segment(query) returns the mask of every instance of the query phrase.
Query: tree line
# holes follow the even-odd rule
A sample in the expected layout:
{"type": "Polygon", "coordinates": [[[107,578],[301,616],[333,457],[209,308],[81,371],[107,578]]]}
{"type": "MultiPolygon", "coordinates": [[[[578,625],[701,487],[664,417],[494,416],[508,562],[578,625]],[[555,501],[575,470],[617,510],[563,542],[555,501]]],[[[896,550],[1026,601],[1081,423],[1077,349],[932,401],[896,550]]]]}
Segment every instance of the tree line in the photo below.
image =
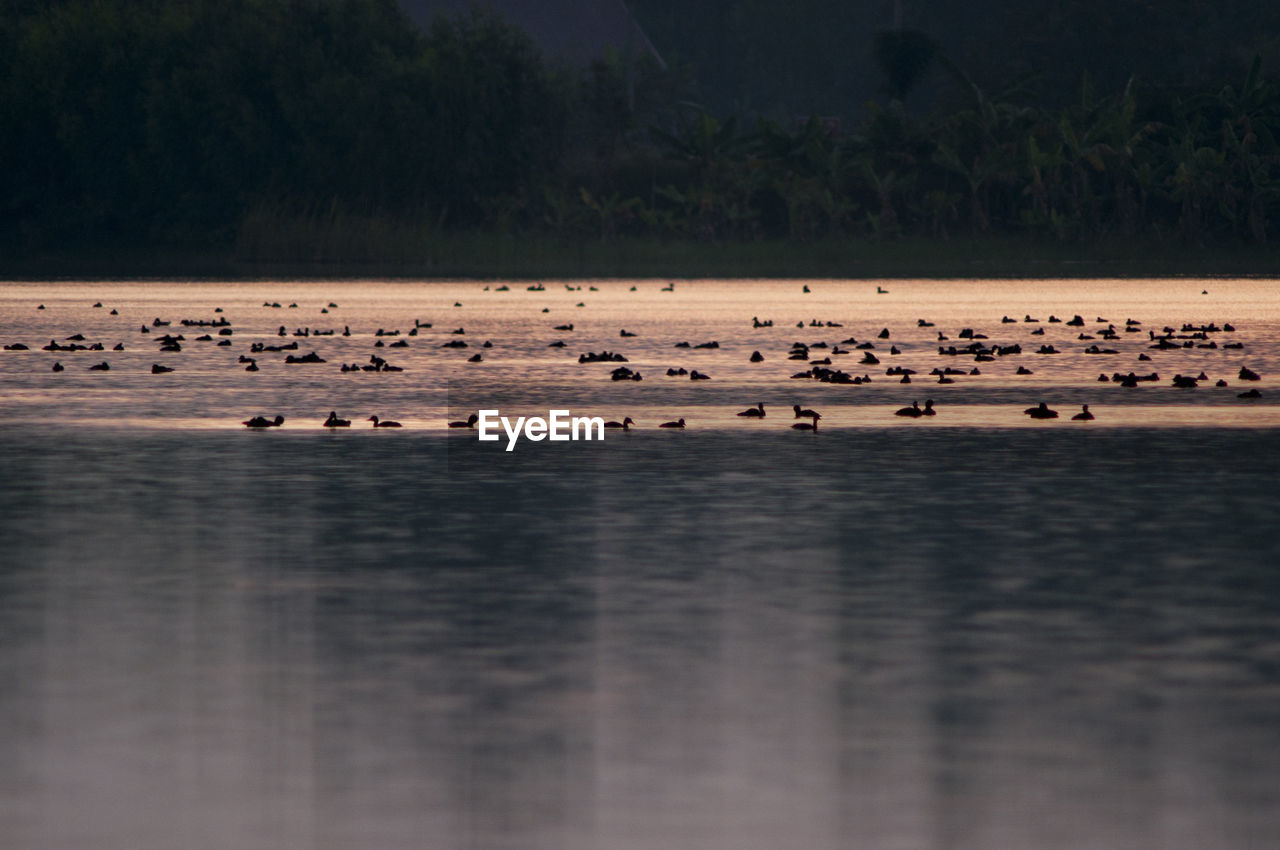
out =
{"type": "Polygon", "coordinates": [[[0,11],[0,243],[10,252],[58,251],[109,241],[145,245],[235,244],[247,222],[345,217],[415,222],[438,233],[470,231],[540,234],[605,241],[625,237],[710,241],[1020,234],[1069,241],[1146,239],[1161,243],[1265,243],[1280,205],[1280,155],[1275,140],[1280,98],[1256,60],[1239,78],[1208,86],[1155,85],[1135,76],[1117,88],[1094,88],[1087,75],[1066,105],[1046,106],[1023,83],[996,90],[980,85],[942,54],[926,57],[948,81],[948,97],[925,113],[903,107],[913,76],[895,69],[892,50],[876,53],[896,97],[867,105],[855,121],[716,114],[691,100],[691,71],[643,61],[634,68],[613,54],[583,70],[543,59],[527,36],[488,14],[441,18],[425,33],[413,26],[391,0],[25,0],[0,11]]]}

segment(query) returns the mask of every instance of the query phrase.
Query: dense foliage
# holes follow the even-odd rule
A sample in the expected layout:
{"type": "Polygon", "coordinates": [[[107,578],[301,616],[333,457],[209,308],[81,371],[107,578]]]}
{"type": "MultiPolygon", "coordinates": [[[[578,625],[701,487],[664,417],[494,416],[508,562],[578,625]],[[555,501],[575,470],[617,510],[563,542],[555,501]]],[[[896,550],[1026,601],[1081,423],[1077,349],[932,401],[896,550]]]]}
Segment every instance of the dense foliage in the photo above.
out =
{"type": "Polygon", "coordinates": [[[271,255],[273,235],[300,221],[413,223],[409,235],[479,229],[607,240],[625,235],[708,241],[1029,233],[1068,241],[1144,238],[1158,242],[1266,242],[1280,206],[1280,91],[1266,82],[1258,61],[1229,86],[1159,86],[1137,79],[1097,92],[1086,77],[1068,105],[1049,107],[1017,87],[997,94],[974,82],[929,38],[879,38],[885,86],[900,96],[840,124],[773,118],[721,118],[689,103],[689,75],[645,64],[629,69],[614,55],[583,71],[546,63],[526,36],[488,15],[441,19],[425,34],[406,20],[392,0],[67,0],[56,2],[9,3],[0,18],[0,239],[5,251],[69,250],[100,243],[243,245],[250,229],[255,253],[271,255]],[[901,104],[927,65],[950,80],[948,106],[919,113],[901,104]]]}
{"type": "Polygon", "coordinates": [[[9,13],[0,25],[5,63],[0,70],[0,99],[4,116],[1,220],[21,228],[16,236],[28,244],[52,243],[89,233],[162,240],[230,236],[246,211],[260,205],[295,211],[334,206],[464,224],[482,223],[500,198],[525,192],[535,179],[554,169],[561,153],[564,99],[528,38],[491,18],[442,19],[428,34],[421,33],[403,17],[393,0],[335,0],[331,2],[280,2],[276,0],[85,0],[46,4],[26,15],[9,13]]]}

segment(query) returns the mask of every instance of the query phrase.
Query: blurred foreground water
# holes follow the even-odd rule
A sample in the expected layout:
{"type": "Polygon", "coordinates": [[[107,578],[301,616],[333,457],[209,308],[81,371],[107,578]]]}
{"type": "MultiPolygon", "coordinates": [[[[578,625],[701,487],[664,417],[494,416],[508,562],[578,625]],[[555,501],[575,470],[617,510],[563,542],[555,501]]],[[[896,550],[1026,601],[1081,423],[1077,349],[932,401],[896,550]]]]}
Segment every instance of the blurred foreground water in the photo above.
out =
{"type": "Polygon", "coordinates": [[[1280,546],[1275,535],[1280,434],[1241,429],[1064,431],[872,430],[818,436],[635,433],[607,445],[561,444],[523,455],[427,434],[151,433],[0,428],[0,529],[6,567],[0,577],[0,830],[14,847],[760,848],[1263,847],[1280,841],[1280,546]]]}

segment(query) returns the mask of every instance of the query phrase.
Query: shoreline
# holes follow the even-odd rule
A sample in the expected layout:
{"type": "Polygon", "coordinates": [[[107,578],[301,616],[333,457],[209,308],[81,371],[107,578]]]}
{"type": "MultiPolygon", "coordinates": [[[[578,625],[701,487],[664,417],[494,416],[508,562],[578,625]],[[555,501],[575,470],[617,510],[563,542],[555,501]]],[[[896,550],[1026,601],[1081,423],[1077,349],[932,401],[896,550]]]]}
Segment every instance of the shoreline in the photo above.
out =
{"type": "Polygon", "coordinates": [[[628,238],[607,242],[468,233],[449,238],[435,237],[421,244],[388,246],[356,256],[313,259],[326,253],[321,250],[289,250],[249,257],[228,249],[101,245],[24,258],[0,257],[0,278],[7,280],[89,280],[172,278],[182,280],[299,280],[370,279],[455,280],[606,279],[914,279],[1119,279],[1280,276],[1280,252],[1268,246],[1166,246],[1148,243],[1102,244],[1085,246],[997,236],[943,240],[910,238],[893,241],[830,240],[808,243],[769,241],[717,244],[628,238]]]}

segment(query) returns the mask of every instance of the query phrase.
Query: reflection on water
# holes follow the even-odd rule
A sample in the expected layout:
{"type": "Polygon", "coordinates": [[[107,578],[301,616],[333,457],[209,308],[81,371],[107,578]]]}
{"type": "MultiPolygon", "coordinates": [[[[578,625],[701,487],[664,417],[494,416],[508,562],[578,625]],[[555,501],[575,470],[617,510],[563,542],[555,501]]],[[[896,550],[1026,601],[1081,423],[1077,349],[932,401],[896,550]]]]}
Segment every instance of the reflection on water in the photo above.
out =
{"type": "Polygon", "coordinates": [[[1263,847],[1280,841],[1280,639],[1277,516],[1280,440],[1273,429],[850,428],[808,438],[786,432],[641,432],[601,445],[559,444],[511,454],[419,431],[359,440],[314,431],[275,434],[86,428],[0,426],[0,633],[0,832],[13,847],[764,848],[1263,847]]]}
{"type": "Polygon", "coordinates": [[[556,283],[537,291],[495,283],[331,282],[158,283],[115,282],[7,283],[0,287],[0,343],[28,345],[29,351],[0,351],[0,421],[35,423],[53,421],[159,429],[237,429],[245,418],[266,413],[285,415],[285,430],[315,429],[332,408],[363,422],[371,412],[417,430],[443,430],[444,422],[481,407],[543,416],[552,404],[617,419],[630,415],[645,428],[683,415],[693,428],[728,429],[750,426],[732,414],[757,400],[786,411],[795,402],[824,411],[823,427],[862,427],[882,421],[901,405],[932,397],[947,415],[934,426],[1020,427],[1023,408],[1045,399],[1069,415],[1087,402],[1109,425],[1280,426],[1280,289],[1267,280],[1161,280],[1157,281],[900,281],[882,295],[871,281],[678,282],[671,292],[660,281],[556,283]],[[618,352],[645,380],[612,382],[612,362],[579,364],[580,354],[618,352]],[[854,386],[792,378],[829,359],[828,367],[871,382],[854,386]],[[938,355],[976,342],[1022,352],[978,360],[972,354],[938,355]],[[1097,378],[1131,373],[1161,378],[1132,389],[1097,378]],[[50,340],[66,346],[74,334],[103,351],[42,351],[50,340]],[[342,372],[340,366],[369,367],[374,356],[405,372],[342,372]],[[160,352],[160,337],[183,333],[181,352],[160,352]],[[1175,389],[1172,377],[1206,376],[1198,389],[1175,389]],[[324,364],[286,364],[285,358],[315,351],[324,364]],[[1152,349],[1152,334],[1163,336],[1171,329],[1174,349],[1152,349]],[[230,328],[182,327],[181,320],[230,322],[230,328]],[[695,382],[666,370],[699,370],[713,380],[695,382]],[[1242,366],[1261,374],[1261,381],[1248,385],[1237,377],[1242,366]],[[254,353],[252,346],[295,345],[298,350],[254,353]],[[890,368],[914,370],[913,383],[904,386],[890,368]],[[247,374],[239,357],[253,355],[261,370],[247,374]],[[1236,398],[1246,386],[1262,390],[1257,401],[1236,398]],[[789,358],[796,342],[812,347],[798,361],[789,358]],[[89,366],[106,360],[112,370],[92,373],[89,366]],[[940,384],[937,368],[959,372],[940,384]],[[1185,328],[1215,327],[1201,338],[1185,328]],[[153,363],[176,371],[153,376],[153,363]],[[775,323],[755,328],[752,317],[775,323]],[[1180,415],[1149,408],[1178,408],[1180,415]]]}

